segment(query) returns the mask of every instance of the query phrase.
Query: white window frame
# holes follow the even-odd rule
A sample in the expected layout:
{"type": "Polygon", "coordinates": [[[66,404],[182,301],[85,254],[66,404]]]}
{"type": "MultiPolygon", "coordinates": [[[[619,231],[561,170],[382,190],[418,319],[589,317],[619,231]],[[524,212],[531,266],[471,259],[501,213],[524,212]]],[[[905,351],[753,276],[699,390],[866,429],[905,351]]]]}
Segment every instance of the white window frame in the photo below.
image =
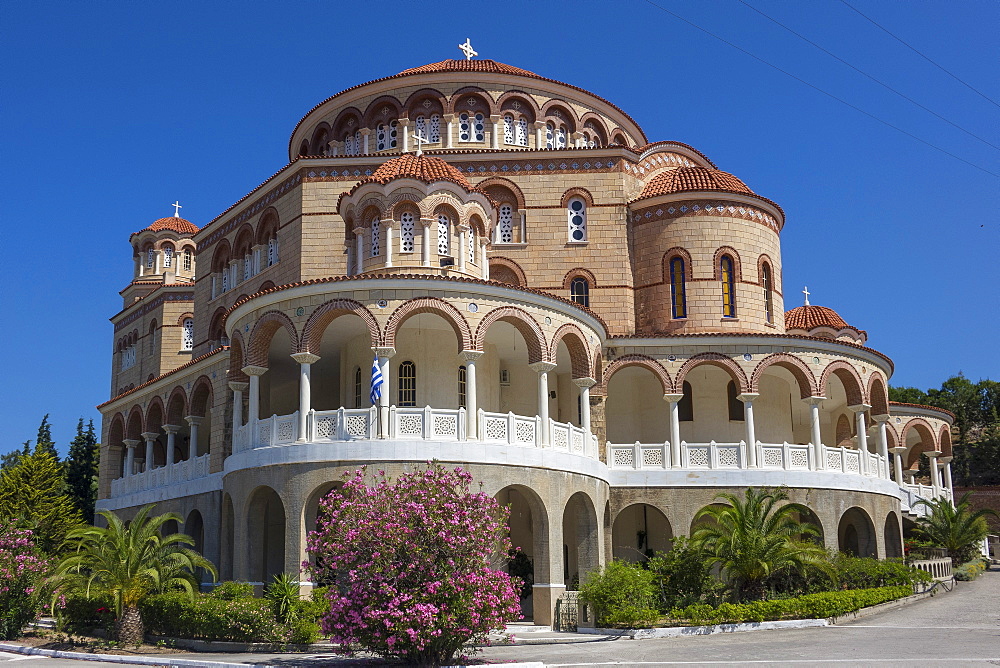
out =
{"type": "Polygon", "coordinates": [[[191,318],[185,318],[182,324],[182,342],[181,351],[189,351],[193,350],[194,338],[194,320],[191,318]]]}
{"type": "Polygon", "coordinates": [[[588,241],[587,218],[587,204],[585,200],[578,196],[573,196],[567,203],[566,211],[567,213],[567,230],[569,243],[585,243],[588,241]],[[574,234],[577,230],[581,232],[581,238],[574,238],[574,234]],[[578,203],[582,206],[578,209],[574,209],[574,203],[578,203]],[[575,217],[581,217],[583,222],[575,222],[575,217]]]}

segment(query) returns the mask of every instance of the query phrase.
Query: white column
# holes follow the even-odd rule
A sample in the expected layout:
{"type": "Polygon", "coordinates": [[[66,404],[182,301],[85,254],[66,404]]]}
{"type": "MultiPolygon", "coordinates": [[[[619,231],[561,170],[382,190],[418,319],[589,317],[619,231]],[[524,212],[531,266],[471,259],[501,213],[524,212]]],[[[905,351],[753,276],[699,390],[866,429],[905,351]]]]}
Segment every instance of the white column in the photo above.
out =
{"type": "Polygon", "coordinates": [[[402,140],[401,151],[405,153],[409,151],[409,133],[408,129],[410,121],[407,117],[406,119],[397,119],[397,140],[401,136],[402,140]]]}
{"type": "Polygon", "coordinates": [[[941,487],[940,472],[937,463],[937,459],[943,453],[940,451],[926,451],[923,453],[929,460],[929,465],[931,476],[931,481],[935,496],[941,487]]]}
{"type": "Polygon", "coordinates": [[[267,367],[263,367],[250,365],[241,369],[243,373],[249,376],[249,386],[248,409],[247,421],[252,430],[256,428],[256,424],[260,418],[259,417],[260,398],[259,385],[260,376],[267,372],[267,367]]]}
{"type": "Polygon", "coordinates": [[[421,253],[422,266],[427,267],[431,267],[431,249],[430,235],[431,233],[432,225],[435,221],[428,218],[421,218],[420,222],[422,226],[421,253]]]}
{"type": "Polygon", "coordinates": [[[543,445],[548,445],[550,441],[549,436],[549,406],[548,373],[557,367],[555,363],[541,361],[529,365],[530,368],[538,373],[538,415],[541,420],[541,426],[542,432],[540,436],[540,443],[543,445]]]}
{"type": "Polygon", "coordinates": [[[871,405],[860,404],[847,407],[855,413],[856,417],[857,446],[859,451],[860,471],[861,474],[867,474],[868,464],[867,427],[865,419],[865,412],[871,408],[871,405]]]}
{"type": "Polygon", "coordinates": [[[671,468],[681,468],[682,463],[681,458],[681,445],[679,419],[679,403],[685,396],[681,393],[670,393],[662,395],[669,404],[670,449],[671,468]]]}
{"type": "Polygon", "coordinates": [[[590,388],[596,384],[596,379],[588,377],[573,378],[573,383],[580,388],[581,422],[580,426],[586,431],[588,435],[591,433],[590,395],[590,388]]]}
{"type": "Polygon", "coordinates": [[[144,471],[149,473],[153,468],[153,456],[154,442],[158,435],[156,432],[145,432],[141,434],[145,441],[145,456],[144,471]]]}
{"type": "Polygon", "coordinates": [[[459,226],[459,242],[458,265],[459,270],[464,271],[466,266],[467,256],[467,235],[469,232],[468,224],[463,224],[459,226]]]}
{"type": "Polygon", "coordinates": [[[485,353],[482,351],[465,350],[460,353],[461,359],[465,362],[466,370],[466,413],[467,425],[466,432],[468,440],[478,440],[478,403],[477,382],[476,361],[485,353]]]}
{"type": "Polygon", "coordinates": [[[489,265],[487,253],[487,239],[483,237],[480,243],[480,249],[479,260],[481,268],[482,278],[488,281],[489,277],[489,265]]]}
{"type": "Polygon", "coordinates": [[[892,447],[890,451],[894,454],[893,463],[894,477],[896,484],[902,486],[905,482],[903,475],[902,462],[903,453],[908,450],[905,446],[892,447]]]}
{"type": "Polygon", "coordinates": [[[878,442],[877,440],[878,454],[885,459],[887,467],[886,475],[888,478],[888,469],[890,462],[888,449],[887,424],[890,416],[884,414],[871,417],[876,422],[878,431],[877,434],[878,442]]]}
{"type": "Polygon", "coordinates": [[[455,118],[455,114],[446,114],[441,117],[445,122],[444,148],[449,149],[453,147],[453,126],[455,118]]]}
{"type": "Polygon", "coordinates": [[[163,425],[163,431],[167,434],[166,453],[165,461],[167,466],[172,466],[175,462],[174,450],[176,442],[176,435],[182,427],[179,425],[163,425]]]}
{"type": "Polygon", "coordinates": [[[122,441],[126,447],[126,459],[123,477],[134,475],[134,454],[136,446],[141,442],[136,439],[126,439],[122,441]]]}
{"type": "Polygon", "coordinates": [[[319,360],[320,356],[307,352],[301,352],[290,355],[300,366],[299,403],[298,428],[298,442],[304,442],[308,440],[307,427],[307,421],[311,406],[311,364],[319,360]]]}
{"type": "Polygon", "coordinates": [[[953,496],[953,489],[951,469],[952,456],[939,457],[939,462],[941,463],[944,476],[943,485],[953,496]]]}
{"type": "Polygon", "coordinates": [[[535,149],[538,150],[545,148],[545,139],[544,135],[545,123],[542,121],[537,121],[534,123],[535,135],[535,149]]]}
{"type": "Polygon", "coordinates": [[[242,399],[244,391],[248,390],[249,384],[245,382],[230,382],[229,387],[233,392],[233,423],[232,428],[234,434],[243,424],[243,403],[242,399]]]}
{"type": "Polygon", "coordinates": [[[498,115],[491,115],[490,119],[492,126],[491,148],[495,149],[499,149],[500,121],[501,117],[498,115]]]}
{"type": "MultiPolygon", "coordinates": [[[[190,415],[184,418],[189,426],[189,459],[192,459],[198,455],[199,427],[204,418],[202,416],[190,415]]],[[[238,396],[240,413],[242,413],[242,390],[238,396]]],[[[236,405],[234,402],[234,423],[236,415],[236,405]]],[[[246,383],[236,383],[240,385],[246,386],[246,383]]],[[[234,384],[230,382],[230,387],[234,384]]]]}
{"type": "Polygon", "coordinates": [[[378,420],[379,438],[388,438],[389,414],[389,394],[391,390],[391,379],[389,359],[395,355],[395,349],[388,347],[372,348],[378,358],[378,361],[383,383],[381,389],[381,394],[378,404],[378,420]]]}
{"type": "Polygon", "coordinates": [[[757,468],[757,458],[755,428],[753,409],[753,401],[760,395],[757,393],[744,393],[738,395],[738,399],[744,403],[745,415],[745,422],[747,446],[747,464],[748,468],[757,468]]]}
{"type": "Polygon", "coordinates": [[[369,154],[369,136],[371,132],[371,128],[361,128],[360,132],[362,136],[362,145],[361,152],[366,155],[369,154]]]}
{"type": "Polygon", "coordinates": [[[385,247],[384,251],[385,255],[385,267],[393,267],[393,219],[385,219],[381,221],[385,234],[385,247]]]}
{"type": "Polygon", "coordinates": [[[815,470],[823,470],[826,466],[821,439],[820,404],[825,398],[821,396],[811,396],[804,399],[810,406],[811,432],[811,436],[813,448],[813,457],[815,470]]]}
{"type": "Polygon", "coordinates": [[[354,276],[363,273],[364,261],[364,228],[360,227],[354,228],[355,238],[355,267],[354,276]]]}

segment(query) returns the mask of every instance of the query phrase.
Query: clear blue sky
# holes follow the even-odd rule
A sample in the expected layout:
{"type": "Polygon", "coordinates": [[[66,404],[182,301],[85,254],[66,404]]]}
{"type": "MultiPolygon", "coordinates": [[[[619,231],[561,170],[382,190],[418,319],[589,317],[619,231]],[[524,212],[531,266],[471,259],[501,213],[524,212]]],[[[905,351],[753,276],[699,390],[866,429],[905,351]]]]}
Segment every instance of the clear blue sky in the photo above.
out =
{"type": "MultiPolygon", "coordinates": [[[[0,260],[0,330],[6,359],[0,367],[1,453],[33,437],[42,414],[51,412],[55,438],[63,452],[79,417],[100,419],[94,405],[108,398],[112,328],[107,319],[122,307],[118,293],[131,277],[129,234],[174,211],[168,204],[179,198],[183,216],[202,226],[287,163],[287,138],[298,119],[313,105],[344,88],[422,64],[461,56],[455,46],[469,36],[482,58],[491,58],[586,88],[615,102],[642,124],[651,140],[677,140],[691,144],[787,211],[782,238],[786,308],[799,305],[801,287],[808,284],[814,303],[834,307],[848,322],[869,332],[869,344],[895,359],[894,385],[936,386],[953,373],[1000,379],[997,349],[1000,271],[1000,180],[893,130],[700,32],[642,0],[478,3],[126,2],[7,2],[0,3],[0,155],[3,245],[0,260]]],[[[659,4],[831,93],[989,171],[1000,174],[1000,152],[869,81],[735,0],[659,0],[659,4]]],[[[922,59],[837,0],[800,1],[748,0],[752,5],[981,138],[1000,147],[1000,109],[922,59]]],[[[852,4],[994,100],[1000,102],[1000,4],[993,0],[953,2],[850,0],[852,4]]]]}

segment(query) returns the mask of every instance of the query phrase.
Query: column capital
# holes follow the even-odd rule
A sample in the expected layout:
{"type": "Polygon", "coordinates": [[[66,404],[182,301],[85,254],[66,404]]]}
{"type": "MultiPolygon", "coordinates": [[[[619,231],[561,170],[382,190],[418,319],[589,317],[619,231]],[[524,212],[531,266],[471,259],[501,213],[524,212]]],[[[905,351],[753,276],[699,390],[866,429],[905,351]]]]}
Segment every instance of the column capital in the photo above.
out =
{"type": "Polygon", "coordinates": [[[132,449],[139,445],[141,441],[137,439],[125,439],[121,442],[129,449],[132,449]]]}
{"type": "Polygon", "coordinates": [[[898,446],[890,448],[888,450],[894,454],[900,455],[906,452],[908,448],[904,446],[898,446]]]}
{"type": "Polygon", "coordinates": [[[943,456],[938,458],[938,462],[943,465],[949,464],[953,460],[953,456],[943,456]]]}
{"type": "Polygon", "coordinates": [[[419,217],[419,221],[424,228],[428,227],[435,223],[436,219],[428,217],[419,217]]]}
{"type": "Polygon", "coordinates": [[[808,397],[803,398],[802,400],[810,405],[819,405],[822,401],[826,400],[826,397],[822,396],[813,395],[808,397]]]}
{"type": "Polygon", "coordinates": [[[441,117],[446,123],[454,122],[455,118],[456,120],[457,115],[453,113],[448,113],[450,114],[442,114],[441,117]]]}
{"type": "Polygon", "coordinates": [[[384,357],[387,358],[391,358],[395,355],[396,351],[394,347],[372,347],[373,352],[380,358],[384,357]]]}
{"type": "Polygon", "coordinates": [[[849,405],[848,409],[856,413],[862,413],[868,411],[873,407],[870,405],[865,404],[861,404],[853,405],[849,405]]]}
{"type": "Polygon", "coordinates": [[[528,365],[530,368],[540,374],[543,373],[547,373],[551,371],[557,367],[557,364],[550,362],[544,361],[540,361],[528,365]]]}
{"type": "Polygon", "coordinates": [[[881,414],[879,415],[875,415],[871,416],[875,423],[885,423],[889,421],[891,415],[885,414],[881,414]]]}
{"type": "Polygon", "coordinates": [[[259,366],[253,365],[249,365],[242,368],[241,371],[245,374],[249,376],[260,376],[268,371],[268,367],[259,366]]]}
{"type": "Polygon", "coordinates": [[[761,395],[758,393],[742,393],[737,395],[737,399],[745,403],[752,402],[761,395]]]}
{"type": "Polygon", "coordinates": [[[941,451],[924,451],[922,454],[930,459],[935,459],[941,456],[944,453],[941,451]]]}
{"type": "Polygon", "coordinates": [[[456,225],[456,227],[460,232],[464,232],[470,230],[470,226],[468,222],[462,221],[456,225]]]}
{"type": "Polygon", "coordinates": [[[536,129],[543,129],[547,126],[545,121],[537,121],[533,123],[533,128],[536,129]]]}
{"type": "Polygon", "coordinates": [[[229,389],[235,392],[243,392],[247,390],[249,386],[249,382],[232,381],[228,383],[229,389]]]}
{"type": "Polygon", "coordinates": [[[409,126],[411,122],[409,118],[404,117],[402,118],[398,118],[397,121],[398,125],[403,127],[407,127],[409,126]]]}
{"type": "Polygon", "coordinates": [[[489,118],[492,123],[499,123],[501,119],[501,115],[497,114],[495,115],[490,115],[489,118]]]}
{"type": "Polygon", "coordinates": [[[683,399],[684,395],[683,393],[665,393],[663,396],[664,400],[670,403],[676,403],[683,399]]]}
{"type": "Polygon", "coordinates": [[[144,432],[140,435],[147,441],[151,441],[156,440],[159,435],[159,432],[144,432]]]}
{"type": "Polygon", "coordinates": [[[166,424],[162,426],[163,431],[169,435],[172,434],[176,434],[182,429],[182,425],[166,424]]]}
{"type": "Polygon", "coordinates": [[[185,421],[191,426],[195,426],[200,425],[204,418],[203,416],[189,415],[184,417],[185,421]]]}
{"type": "Polygon", "coordinates": [[[359,131],[361,135],[366,136],[370,135],[372,131],[371,128],[364,127],[357,130],[359,131]]]}
{"type": "Polygon", "coordinates": [[[582,377],[578,378],[573,378],[572,381],[575,385],[581,388],[588,388],[593,387],[596,383],[596,379],[589,377],[582,377]]]}
{"type": "Polygon", "coordinates": [[[319,360],[320,356],[307,352],[300,352],[289,355],[296,362],[300,364],[312,364],[319,360]]]}
{"type": "Polygon", "coordinates": [[[485,354],[485,351],[469,350],[464,350],[459,353],[459,357],[464,361],[469,362],[474,362],[476,361],[485,354]]]}

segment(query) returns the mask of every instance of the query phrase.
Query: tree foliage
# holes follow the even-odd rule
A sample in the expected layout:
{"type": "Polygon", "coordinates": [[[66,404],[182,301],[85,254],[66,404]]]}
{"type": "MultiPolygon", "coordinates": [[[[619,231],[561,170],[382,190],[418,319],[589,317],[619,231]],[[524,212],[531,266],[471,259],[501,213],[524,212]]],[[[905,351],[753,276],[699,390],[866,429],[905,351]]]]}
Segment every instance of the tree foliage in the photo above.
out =
{"type": "Polygon", "coordinates": [[[324,632],[348,651],[359,647],[383,657],[399,658],[409,664],[437,666],[452,659],[468,642],[484,641],[489,631],[498,630],[521,616],[517,592],[519,583],[504,570],[511,545],[507,529],[508,510],[487,494],[470,492],[472,476],[461,469],[447,470],[435,462],[426,469],[401,475],[394,481],[382,470],[367,482],[365,468],[345,476],[345,484],[320,501],[321,517],[318,530],[310,535],[307,549],[315,556],[316,565],[305,564],[316,579],[334,583],[328,591],[330,610],[320,621],[324,632]]]}
{"type": "Polygon", "coordinates": [[[68,457],[66,461],[66,475],[69,492],[75,506],[86,521],[93,522],[98,489],[99,465],[99,446],[92,419],[84,430],[83,418],[79,418],[76,437],[70,442],[68,457]]]}
{"type": "Polygon", "coordinates": [[[954,564],[958,565],[974,558],[978,551],[978,546],[988,533],[987,517],[997,517],[996,513],[989,509],[972,510],[969,498],[970,494],[966,493],[954,506],[950,500],[942,498],[931,500],[920,499],[916,504],[925,506],[930,512],[917,520],[917,530],[919,535],[938,547],[946,549],[954,564]]]}
{"type": "Polygon", "coordinates": [[[46,448],[21,457],[17,465],[0,472],[0,518],[16,521],[22,526],[33,531],[42,550],[51,554],[60,548],[68,533],[81,525],[81,518],[68,494],[63,467],[46,448]]]}

